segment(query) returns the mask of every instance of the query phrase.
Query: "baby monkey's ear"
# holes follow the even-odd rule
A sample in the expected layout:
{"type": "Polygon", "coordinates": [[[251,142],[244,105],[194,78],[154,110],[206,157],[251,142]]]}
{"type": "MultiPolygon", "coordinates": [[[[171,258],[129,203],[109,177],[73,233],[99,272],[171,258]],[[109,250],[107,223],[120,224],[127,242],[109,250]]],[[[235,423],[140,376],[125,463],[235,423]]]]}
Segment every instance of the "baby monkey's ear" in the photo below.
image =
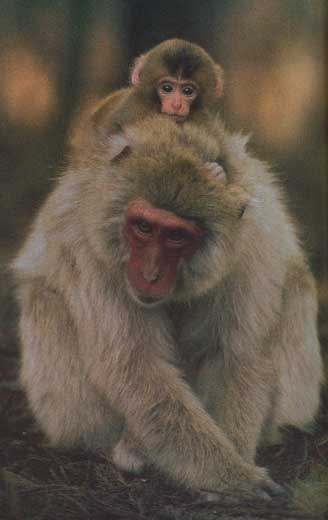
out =
{"type": "Polygon", "coordinates": [[[134,63],[131,74],[131,83],[133,86],[137,86],[141,85],[141,80],[140,76],[143,68],[146,62],[148,56],[148,52],[147,54],[142,55],[137,58],[134,63]]]}

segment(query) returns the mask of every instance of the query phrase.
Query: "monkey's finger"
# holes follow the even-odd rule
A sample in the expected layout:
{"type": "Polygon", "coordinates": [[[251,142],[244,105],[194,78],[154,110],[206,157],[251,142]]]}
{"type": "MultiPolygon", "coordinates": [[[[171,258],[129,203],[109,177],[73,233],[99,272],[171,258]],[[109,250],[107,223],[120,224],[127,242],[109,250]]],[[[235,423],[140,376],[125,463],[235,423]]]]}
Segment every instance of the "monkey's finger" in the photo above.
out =
{"type": "Polygon", "coordinates": [[[250,484],[245,484],[241,486],[241,491],[256,497],[263,500],[268,501],[272,500],[274,498],[287,498],[288,494],[284,488],[270,479],[266,479],[259,482],[250,484]]]}
{"type": "Polygon", "coordinates": [[[220,164],[213,162],[207,162],[204,164],[205,170],[206,172],[218,180],[223,181],[227,180],[226,179],[226,175],[224,170],[220,164]]]}
{"type": "Polygon", "coordinates": [[[241,499],[249,498],[262,500],[268,502],[272,500],[272,498],[270,494],[261,485],[261,483],[244,483],[235,491],[239,493],[241,499]]]}
{"type": "Polygon", "coordinates": [[[282,486],[278,484],[270,479],[269,481],[264,481],[261,487],[273,497],[283,497],[287,498],[288,497],[288,493],[286,489],[282,486]]]}

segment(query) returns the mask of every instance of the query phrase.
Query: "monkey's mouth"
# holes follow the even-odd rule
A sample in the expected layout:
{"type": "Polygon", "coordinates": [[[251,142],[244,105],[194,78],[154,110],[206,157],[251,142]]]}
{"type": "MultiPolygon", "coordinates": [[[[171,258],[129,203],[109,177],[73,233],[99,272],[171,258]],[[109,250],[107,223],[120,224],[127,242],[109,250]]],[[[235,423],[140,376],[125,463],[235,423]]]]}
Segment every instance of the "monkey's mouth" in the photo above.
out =
{"type": "Polygon", "coordinates": [[[145,308],[153,308],[158,306],[161,305],[167,301],[168,297],[166,296],[157,297],[145,295],[139,293],[132,289],[133,290],[129,292],[135,302],[139,305],[145,308]]]}
{"type": "Polygon", "coordinates": [[[128,292],[132,299],[138,304],[144,307],[151,308],[149,307],[154,307],[162,304],[166,301],[169,295],[161,296],[152,296],[144,294],[138,291],[134,288],[131,285],[127,277],[125,279],[126,281],[128,292]]]}
{"type": "Polygon", "coordinates": [[[159,304],[162,303],[164,298],[162,297],[158,297],[146,296],[138,294],[135,295],[135,296],[140,303],[146,306],[154,306],[159,304]]]}
{"type": "Polygon", "coordinates": [[[177,123],[182,123],[187,119],[187,115],[171,114],[169,114],[167,115],[177,123]]]}

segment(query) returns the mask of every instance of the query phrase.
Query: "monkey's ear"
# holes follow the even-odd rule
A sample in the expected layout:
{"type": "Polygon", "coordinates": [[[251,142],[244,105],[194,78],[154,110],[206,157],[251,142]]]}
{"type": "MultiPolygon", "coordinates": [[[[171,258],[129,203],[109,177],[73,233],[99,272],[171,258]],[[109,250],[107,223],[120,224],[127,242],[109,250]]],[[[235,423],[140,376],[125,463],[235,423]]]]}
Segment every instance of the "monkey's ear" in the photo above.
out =
{"type": "Polygon", "coordinates": [[[135,61],[131,75],[131,81],[132,85],[136,86],[140,86],[142,82],[141,81],[140,75],[143,68],[147,59],[147,54],[146,54],[139,56],[135,61]]]}
{"type": "Polygon", "coordinates": [[[111,136],[110,137],[109,147],[110,151],[110,158],[111,162],[115,163],[129,156],[131,152],[131,148],[130,144],[125,136],[121,134],[116,134],[111,136]]]}
{"type": "Polygon", "coordinates": [[[223,95],[224,85],[224,72],[221,66],[217,64],[215,64],[216,82],[215,93],[218,98],[222,96],[223,95]]]}

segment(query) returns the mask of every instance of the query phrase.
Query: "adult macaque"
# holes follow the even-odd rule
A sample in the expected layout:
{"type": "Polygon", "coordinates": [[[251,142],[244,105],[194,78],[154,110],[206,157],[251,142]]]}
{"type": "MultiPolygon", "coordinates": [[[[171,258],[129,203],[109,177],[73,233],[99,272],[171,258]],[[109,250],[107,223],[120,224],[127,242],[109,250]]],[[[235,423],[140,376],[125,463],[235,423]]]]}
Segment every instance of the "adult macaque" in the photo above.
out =
{"type": "Polygon", "coordinates": [[[137,471],[150,462],[189,488],[213,492],[230,488],[275,495],[280,489],[254,461],[257,445],[276,438],[280,426],[289,424],[302,428],[312,421],[318,408],[322,369],[316,326],[317,303],[314,283],[275,182],[263,164],[246,153],[244,139],[228,134],[217,125],[210,135],[191,124],[177,125],[159,114],[126,129],[124,134],[110,135],[99,133],[83,156],[78,155],[41,210],[14,267],[18,278],[21,309],[22,379],[34,414],[53,444],[71,446],[80,444],[112,454],[116,465],[126,470],[137,471]],[[225,161],[225,175],[214,176],[210,166],[218,156],[225,161]]]}
{"type": "MultiPolygon", "coordinates": [[[[204,125],[208,124],[218,112],[219,102],[223,92],[223,71],[201,47],[184,40],[173,39],[165,41],[137,59],[132,70],[131,79],[132,86],[118,91],[105,98],[96,108],[94,116],[94,125],[98,125],[98,117],[101,117],[103,127],[109,132],[141,120],[152,114],[161,113],[171,118],[179,124],[187,120],[204,125]]],[[[77,139],[75,135],[75,144],[77,139]]]]}

